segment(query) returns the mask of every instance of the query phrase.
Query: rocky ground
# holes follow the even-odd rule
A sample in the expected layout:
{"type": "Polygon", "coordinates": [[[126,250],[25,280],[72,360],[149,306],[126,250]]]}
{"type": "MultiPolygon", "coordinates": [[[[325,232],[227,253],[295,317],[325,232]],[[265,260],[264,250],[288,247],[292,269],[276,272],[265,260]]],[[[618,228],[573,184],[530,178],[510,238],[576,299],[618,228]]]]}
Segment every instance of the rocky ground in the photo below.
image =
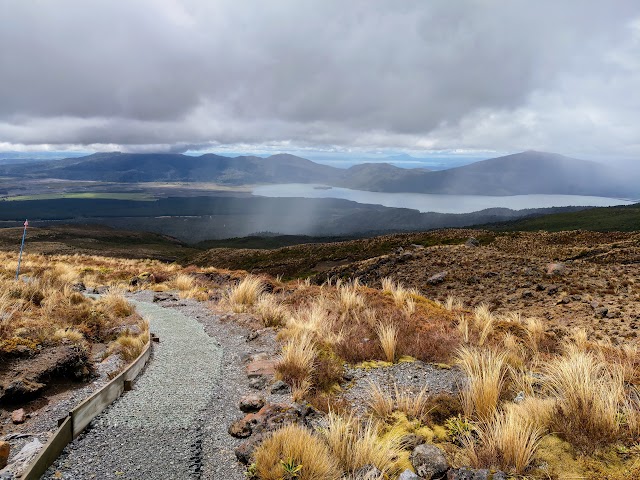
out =
{"type": "MultiPolygon", "coordinates": [[[[122,361],[116,354],[103,361],[98,360],[99,354],[95,354],[95,361],[94,375],[90,382],[82,381],[82,376],[76,378],[72,375],[71,380],[50,382],[43,391],[43,395],[26,402],[15,403],[6,403],[0,406],[0,441],[5,441],[9,444],[10,450],[8,471],[20,471],[41,445],[45,443],[58,426],[58,420],[67,416],[69,411],[82,401],[107,383],[112,375],[122,367],[122,361]]],[[[26,378],[33,373],[41,373],[42,369],[50,368],[51,362],[32,362],[32,368],[20,370],[20,378],[26,378]]],[[[60,360],[76,358],[72,349],[65,355],[58,354],[56,358],[60,360]]],[[[5,370],[6,376],[11,370],[5,370]]],[[[0,474],[5,470],[0,469],[0,474]]],[[[65,351],[69,349],[57,349],[65,351]]]]}
{"type": "MultiPolygon", "coordinates": [[[[640,234],[621,233],[573,232],[548,233],[537,232],[500,235],[484,246],[473,240],[461,245],[441,245],[426,248],[420,245],[407,244],[391,253],[333,268],[314,277],[318,282],[330,277],[360,278],[363,283],[379,288],[381,278],[390,277],[401,282],[406,286],[419,289],[426,297],[444,301],[450,294],[471,307],[486,303],[497,313],[519,312],[528,317],[538,317],[547,321],[550,329],[555,326],[584,328],[595,338],[610,337],[614,342],[637,341],[640,320],[640,234]]],[[[466,234],[482,235],[484,232],[470,232],[466,234]]]]}

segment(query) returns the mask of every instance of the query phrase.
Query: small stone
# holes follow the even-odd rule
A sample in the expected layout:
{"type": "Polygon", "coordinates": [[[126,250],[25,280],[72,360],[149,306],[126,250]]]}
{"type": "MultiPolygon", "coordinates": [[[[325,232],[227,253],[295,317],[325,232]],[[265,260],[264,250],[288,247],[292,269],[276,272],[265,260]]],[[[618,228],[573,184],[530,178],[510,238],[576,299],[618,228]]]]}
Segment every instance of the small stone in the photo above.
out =
{"type": "Polygon", "coordinates": [[[256,331],[252,331],[247,334],[246,339],[247,342],[250,342],[258,338],[259,336],[258,332],[256,331]]]}
{"type": "Polygon", "coordinates": [[[80,282],[72,284],[71,289],[76,292],[84,292],[86,289],[86,287],[83,282],[80,282]]]}
{"type": "Polygon", "coordinates": [[[565,295],[557,301],[557,304],[567,304],[571,303],[571,298],[567,295],[565,295]]]}
{"type": "Polygon", "coordinates": [[[607,317],[608,312],[608,308],[606,307],[600,307],[595,310],[595,316],[599,318],[603,318],[607,317]]]}
{"type": "Polygon", "coordinates": [[[419,477],[413,472],[409,470],[406,470],[402,472],[398,478],[398,480],[420,480],[420,477],[419,477]]]}
{"type": "Polygon", "coordinates": [[[556,294],[559,290],[560,286],[556,285],[550,285],[547,290],[547,294],[551,296],[552,295],[556,294]]]}
{"type": "Polygon", "coordinates": [[[251,423],[245,418],[236,421],[231,424],[227,432],[232,436],[238,438],[246,438],[250,436],[252,432],[251,423]]]}
{"type": "Polygon", "coordinates": [[[400,444],[402,445],[404,449],[409,450],[413,450],[419,445],[425,443],[425,438],[420,435],[414,434],[408,434],[403,436],[400,440],[400,444]]]}
{"type": "Polygon", "coordinates": [[[447,271],[443,271],[429,277],[426,282],[431,285],[435,285],[444,282],[448,273],[447,271]]]}
{"type": "Polygon", "coordinates": [[[255,394],[251,394],[245,396],[241,398],[239,405],[239,409],[244,412],[247,413],[255,412],[261,409],[265,404],[265,400],[262,396],[255,394]]]}
{"type": "Polygon", "coordinates": [[[470,237],[465,243],[465,246],[470,247],[478,247],[480,246],[480,242],[475,238],[474,237],[470,237]]]}
{"type": "Polygon", "coordinates": [[[521,294],[522,298],[532,298],[534,295],[532,291],[530,290],[526,290],[521,294]]]}
{"type": "Polygon", "coordinates": [[[249,383],[249,387],[254,389],[257,390],[262,390],[267,386],[268,382],[268,378],[264,376],[261,376],[250,379],[249,383]]]}
{"type": "Polygon", "coordinates": [[[167,293],[161,292],[159,292],[154,294],[153,298],[153,302],[159,303],[158,302],[172,301],[176,301],[178,300],[174,295],[167,293]]]}
{"type": "Polygon", "coordinates": [[[20,408],[21,409],[14,410],[11,414],[11,421],[15,424],[21,424],[25,422],[26,420],[26,413],[24,409],[20,408]]]}
{"type": "Polygon", "coordinates": [[[285,382],[281,380],[277,380],[272,386],[271,389],[271,393],[274,394],[287,394],[291,392],[291,389],[289,385],[285,382]]]}
{"type": "Polygon", "coordinates": [[[4,441],[0,441],[0,469],[4,468],[7,465],[10,452],[10,445],[8,442],[4,441]]]}
{"type": "Polygon", "coordinates": [[[537,284],[535,288],[536,288],[537,291],[542,291],[546,290],[546,286],[542,284],[537,284]]]}
{"type": "Polygon", "coordinates": [[[277,362],[276,360],[255,360],[247,365],[246,370],[247,375],[249,378],[253,378],[261,376],[271,376],[275,375],[275,369],[277,362]]]}
{"type": "Polygon", "coordinates": [[[546,271],[547,275],[552,275],[556,276],[564,274],[566,269],[565,265],[562,263],[550,263],[547,265],[547,269],[546,271]]]}
{"type": "Polygon", "coordinates": [[[596,309],[600,306],[600,303],[597,301],[591,301],[590,304],[591,308],[595,310],[596,309]]]}
{"type": "Polygon", "coordinates": [[[416,447],[411,454],[410,459],[413,466],[418,476],[422,477],[427,480],[436,479],[444,476],[449,467],[449,465],[444,454],[441,449],[432,444],[423,444],[416,447]]]}
{"type": "Polygon", "coordinates": [[[236,448],[234,452],[238,461],[246,465],[251,464],[253,455],[258,445],[264,440],[265,435],[261,434],[258,434],[245,441],[236,448]]]}
{"type": "Polygon", "coordinates": [[[447,473],[447,480],[487,480],[495,477],[490,477],[490,471],[485,469],[481,469],[475,470],[468,467],[465,467],[457,469],[450,469],[447,473]]]}
{"type": "Polygon", "coordinates": [[[367,464],[358,469],[354,474],[354,480],[377,480],[382,478],[383,474],[378,468],[371,464],[367,464]]]}

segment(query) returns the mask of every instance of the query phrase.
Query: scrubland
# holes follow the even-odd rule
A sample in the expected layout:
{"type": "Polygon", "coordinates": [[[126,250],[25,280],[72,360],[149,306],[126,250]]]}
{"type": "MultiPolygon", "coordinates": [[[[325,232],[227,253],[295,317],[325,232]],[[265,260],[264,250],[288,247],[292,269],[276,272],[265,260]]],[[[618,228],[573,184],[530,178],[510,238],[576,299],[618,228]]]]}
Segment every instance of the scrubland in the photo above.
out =
{"type": "Polygon", "coordinates": [[[289,427],[277,432],[257,450],[255,472],[259,478],[342,478],[371,463],[391,479],[410,466],[403,439],[416,434],[442,448],[452,465],[500,470],[526,478],[594,478],[631,479],[640,476],[640,354],[636,343],[617,345],[606,339],[590,340],[584,330],[551,328],[543,320],[515,312],[496,314],[485,304],[470,308],[453,296],[437,303],[387,277],[376,290],[356,282],[328,282],[318,287],[302,281],[285,283],[248,276],[226,296],[231,308],[251,313],[276,330],[283,346],[276,374],[292,386],[294,401],[308,402],[330,414],[327,429],[313,433],[301,427],[289,427]],[[345,363],[370,368],[418,360],[448,365],[464,373],[459,391],[449,395],[431,395],[427,390],[407,391],[395,385],[371,384],[366,413],[357,418],[340,395],[349,385],[341,380],[345,363]]]}
{"type": "MultiPolygon", "coordinates": [[[[636,338],[592,334],[594,328],[581,328],[586,322],[554,322],[540,314],[542,307],[527,310],[526,304],[489,301],[492,291],[476,290],[471,303],[466,295],[473,283],[459,291],[438,286],[432,299],[415,284],[405,286],[403,276],[375,277],[365,285],[354,279],[314,284],[310,281],[283,279],[209,268],[183,267],[151,260],[129,260],[88,256],[26,256],[21,281],[14,282],[15,260],[0,253],[2,282],[0,344],[5,356],[28,348],[33,352],[54,342],[105,343],[131,357],[136,343],[119,338],[123,331],[144,329],[118,293],[127,290],[178,291],[181,297],[206,301],[274,330],[281,345],[276,375],[291,385],[294,401],[307,402],[328,414],[325,428],[315,432],[301,426],[287,426],[269,436],[256,451],[250,473],[264,479],[296,478],[307,479],[353,478],[360,467],[374,464],[385,478],[393,478],[410,466],[408,437],[417,436],[440,447],[452,465],[503,470],[518,478],[598,478],[621,480],[640,478],[640,357],[636,338]],[[371,383],[361,413],[344,399],[352,383],[344,378],[347,367],[367,371],[400,363],[420,361],[459,371],[462,380],[457,391],[436,395],[425,387],[411,390],[394,383],[371,383]],[[95,302],[74,291],[80,282],[88,288],[107,286],[112,293],[95,302]],[[477,301],[484,294],[488,303],[477,301]]],[[[627,302],[633,301],[633,283],[619,287],[627,302]]],[[[456,246],[449,249],[461,258],[470,254],[456,246]]],[[[439,262],[446,249],[437,246],[436,257],[439,262]]],[[[485,277],[496,283],[500,278],[492,274],[485,277]]]]}

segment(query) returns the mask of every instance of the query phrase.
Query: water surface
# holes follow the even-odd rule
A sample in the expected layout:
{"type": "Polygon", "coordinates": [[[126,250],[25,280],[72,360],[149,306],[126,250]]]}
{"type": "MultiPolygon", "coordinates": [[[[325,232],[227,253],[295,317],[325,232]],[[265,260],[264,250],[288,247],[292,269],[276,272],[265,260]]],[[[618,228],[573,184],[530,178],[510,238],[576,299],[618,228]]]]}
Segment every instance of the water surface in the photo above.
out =
{"type": "Polygon", "coordinates": [[[373,192],[334,187],[328,188],[322,185],[302,184],[277,184],[255,187],[252,195],[271,197],[333,198],[344,199],[366,204],[376,204],[389,207],[417,209],[421,212],[456,213],[469,213],[491,208],[508,208],[514,210],[570,206],[603,206],[626,205],[634,202],[626,200],[605,197],[570,195],[556,195],[540,194],[504,196],[457,195],[406,193],[389,193],[373,192]]]}

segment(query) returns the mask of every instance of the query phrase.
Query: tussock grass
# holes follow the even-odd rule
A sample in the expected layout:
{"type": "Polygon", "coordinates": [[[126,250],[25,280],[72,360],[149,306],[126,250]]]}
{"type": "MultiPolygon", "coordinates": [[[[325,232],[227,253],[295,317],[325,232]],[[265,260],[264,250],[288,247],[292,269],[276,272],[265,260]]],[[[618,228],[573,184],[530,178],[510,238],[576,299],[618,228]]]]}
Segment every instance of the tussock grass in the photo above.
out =
{"type": "Polygon", "coordinates": [[[399,411],[403,413],[410,419],[416,419],[425,420],[432,407],[431,406],[427,388],[425,387],[417,393],[412,391],[399,389],[397,385],[394,385],[394,389],[396,408],[399,411]]]}
{"type": "Polygon", "coordinates": [[[480,346],[484,345],[487,340],[494,330],[495,317],[494,317],[487,304],[481,304],[475,308],[473,313],[474,325],[480,332],[478,343],[480,346]]]}
{"type": "Polygon", "coordinates": [[[272,295],[268,294],[261,294],[259,297],[255,305],[255,312],[260,318],[265,327],[277,327],[285,324],[289,315],[289,313],[285,306],[272,295]]]}
{"type": "Polygon", "coordinates": [[[305,392],[305,382],[309,383],[316,358],[316,348],[315,343],[310,336],[304,335],[297,338],[291,339],[287,341],[282,350],[280,358],[276,368],[279,376],[290,384],[295,388],[302,389],[299,393],[305,392]]]}
{"type": "Polygon", "coordinates": [[[399,308],[403,308],[407,302],[415,296],[419,296],[419,292],[414,289],[407,289],[399,282],[394,282],[390,277],[386,277],[381,280],[381,284],[383,293],[390,294],[394,301],[395,305],[399,308]]]}
{"type": "Polygon", "coordinates": [[[179,273],[170,281],[170,286],[181,292],[187,292],[194,289],[196,286],[196,281],[194,277],[187,274],[179,273]]]}
{"type": "Polygon", "coordinates": [[[541,341],[545,338],[545,327],[543,322],[538,318],[533,318],[527,318],[524,323],[526,330],[528,339],[530,343],[530,347],[535,353],[539,350],[541,341]]]}
{"type": "Polygon", "coordinates": [[[297,425],[288,425],[277,430],[258,446],[254,454],[256,475],[263,480],[280,480],[288,478],[297,478],[301,480],[338,480],[342,476],[335,458],[331,453],[325,442],[305,428],[297,425]],[[295,476],[287,476],[290,471],[299,468],[295,476]]]}
{"type": "Polygon", "coordinates": [[[467,315],[461,314],[458,318],[457,325],[456,327],[462,339],[465,344],[470,344],[470,328],[469,321],[467,315]]]}
{"type": "Polygon", "coordinates": [[[620,410],[626,399],[623,370],[617,365],[607,363],[588,352],[582,351],[580,345],[569,349],[564,356],[554,359],[545,365],[543,383],[545,390],[557,400],[559,413],[556,417],[556,426],[566,438],[584,446],[596,444],[616,438],[620,430],[620,410]]]}
{"type": "Polygon", "coordinates": [[[368,386],[367,395],[367,407],[371,414],[382,420],[388,419],[391,416],[395,409],[395,401],[391,394],[384,390],[382,388],[378,383],[370,382],[368,386]]]}
{"type": "Polygon", "coordinates": [[[511,405],[503,411],[497,411],[489,421],[480,425],[476,429],[478,437],[477,441],[470,435],[463,437],[463,443],[465,447],[465,452],[473,465],[478,468],[500,468],[516,474],[523,474],[533,459],[544,431],[528,418],[517,405],[511,405]]]}
{"type": "Polygon", "coordinates": [[[228,300],[234,312],[238,313],[246,311],[247,307],[253,306],[263,292],[265,287],[262,279],[254,276],[248,275],[236,286],[231,289],[228,293],[228,300]]]}
{"type": "Polygon", "coordinates": [[[504,353],[499,353],[493,350],[480,350],[472,348],[464,347],[458,351],[458,363],[466,376],[466,384],[461,391],[461,401],[465,415],[470,418],[485,420],[491,417],[496,410],[505,381],[506,370],[505,357],[504,353]]]}
{"type": "Polygon", "coordinates": [[[365,465],[374,465],[385,475],[393,476],[399,474],[397,461],[401,453],[400,442],[398,438],[380,439],[376,426],[371,420],[362,422],[353,416],[343,417],[330,413],[328,419],[328,426],[324,435],[330,451],[338,460],[339,465],[344,472],[353,473],[365,465]]]}
{"type": "Polygon", "coordinates": [[[347,314],[364,308],[365,304],[364,299],[358,292],[360,285],[357,279],[349,284],[340,284],[337,288],[338,297],[342,313],[347,314]]]}
{"type": "Polygon", "coordinates": [[[101,297],[101,302],[111,311],[117,316],[124,317],[134,314],[134,309],[124,297],[122,290],[110,288],[106,294],[101,297]]]}
{"type": "Polygon", "coordinates": [[[331,306],[328,299],[324,296],[320,296],[313,300],[312,304],[301,307],[294,312],[289,319],[286,325],[286,330],[283,335],[291,337],[309,336],[328,344],[334,344],[340,341],[341,334],[339,329],[335,329],[337,320],[335,316],[331,314],[331,306]]]}
{"type": "Polygon", "coordinates": [[[55,331],[53,335],[53,339],[58,342],[68,341],[72,343],[80,343],[85,340],[84,335],[79,331],[73,328],[60,328],[55,331]]]}
{"type": "Polygon", "coordinates": [[[464,308],[464,304],[462,300],[457,297],[453,295],[448,295],[443,305],[444,308],[449,311],[454,311],[461,310],[464,308]]]}
{"type": "Polygon", "coordinates": [[[370,381],[367,391],[367,405],[368,409],[374,417],[382,420],[386,420],[390,418],[394,412],[401,412],[409,419],[426,420],[427,416],[432,408],[432,405],[426,387],[421,390],[417,393],[411,390],[399,388],[395,383],[392,393],[385,390],[379,385],[370,381]]]}
{"type": "Polygon", "coordinates": [[[391,363],[395,362],[397,352],[398,340],[398,330],[396,326],[392,324],[386,324],[380,323],[376,330],[377,335],[386,360],[391,363]]]}
{"type": "Polygon", "coordinates": [[[120,355],[125,362],[130,362],[136,359],[143,351],[149,340],[149,333],[148,335],[149,324],[145,319],[137,323],[140,329],[140,334],[132,334],[127,330],[121,333],[117,338],[110,346],[109,353],[116,353],[120,355]]]}

